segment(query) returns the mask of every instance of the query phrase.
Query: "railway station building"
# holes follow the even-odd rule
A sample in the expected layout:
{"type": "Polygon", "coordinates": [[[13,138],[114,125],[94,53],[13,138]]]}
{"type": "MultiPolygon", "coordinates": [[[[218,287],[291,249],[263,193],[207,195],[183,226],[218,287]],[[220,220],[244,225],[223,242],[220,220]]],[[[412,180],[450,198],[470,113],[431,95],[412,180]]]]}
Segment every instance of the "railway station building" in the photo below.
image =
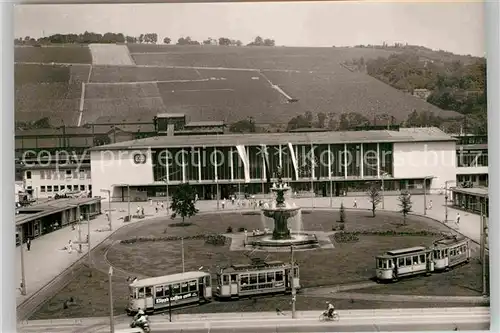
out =
{"type": "Polygon", "coordinates": [[[365,192],[368,185],[373,182],[382,183],[385,191],[395,191],[408,190],[413,193],[426,193],[442,192],[447,181],[456,180],[456,139],[436,128],[398,128],[399,129],[337,132],[271,133],[235,134],[192,136],[157,136],[95,147],[90,150],[91,180],[94,191],[109,190],[113,201],[127,201],[129,196],[132,201],[165,196],[179,184],[188,182],[195,187],[200,199],[228,198],[230,194],[239,193],[255,194],[267,193],[275,180],[275,172],[281,165],[284,181],[292,186],[294,192],[314,191],[316,196],[336,196],[351,192],[365,192]]]}

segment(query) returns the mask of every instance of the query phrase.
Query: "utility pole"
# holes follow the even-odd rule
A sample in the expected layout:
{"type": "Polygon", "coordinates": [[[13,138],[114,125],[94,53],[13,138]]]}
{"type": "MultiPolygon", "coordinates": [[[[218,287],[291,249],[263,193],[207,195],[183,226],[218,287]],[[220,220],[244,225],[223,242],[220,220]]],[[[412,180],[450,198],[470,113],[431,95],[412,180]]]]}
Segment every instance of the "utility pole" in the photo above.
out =
{"type": "Polygon", "coordinates": [[[131,221],[130,208],[130,186],[131,185],[127,184],[127,194],[128,210],[128,217],[129,221],[131,221]]]}
{"type": "Polygon", "coordinates": [[[24,258],[24,247],[23,243],[24,239],[23,234],[23,230],[22,225],[21,225],[19,233],[20,237],[20,247],[21,273],[21,295],[23,295],[23,296],[27,294],[26,287],[25,269],[24,258]]]}
{"type": "Polygon", "coordinates": [[[182,267],[182,271],[184,274],[185,270],[185,266],[184,251],[184,240],[182,236],[181,241],[181,251],[182,267]]]}
{"type": "Polygon", "coordinates": [[[112,191],[108,190],[108,210],[109,226],[111,232],[112,230],[112,225],[111,208],[111,192],[112,191]]]}
{"type": "Polygon", "coordinates": [[[384,181],[385,173],[384,173],[381,178],[381,182],[382,196],[382,210],[386,209],[385,208],[385,194],[384,181]]]}
{"type": "Polygon", "coordinates": [[[427,201],[426,194],[427,190],[426,185],[427,178],[425,176],[423,184],[424,194],[424,215],[427,215],[427,201]]]}
{"type": "Polygon", "coordinates": [[[445,195],[444,197],[445,201],[444,206],[445,204],[445,218],[444,223],[447,223],[448,221],[448,181],[445,181],[445,195]]]}
{"type": "Polygon", "coordinates": [[[81,215],[79,216],[78,229],[78,237],[79,249],[79,253],[82,253],[82,225],[83,215],[81,215]]]}
{"type": "Polygon", "coordinates": [[[294,253],[294,247],[295,246],[291,245],[291,269],[290,273],[291,278],[292,298],[292,319],[296,319],[296,289],[294,281],[295,276],[294,253]]]}
{"type": "Polygon", "coordinates": [[[87,212],[87,219],[88,233],[87,237],[88,253],[88,259],[89,273],[89,277],[92,277],[92,268],[91,251],[90,232],[91,231],[90,224],[90,212],[87,212]]]}
{"type": "Polygon", "coordinates": [[[114,323],[113,304],[112,284],[113,269],[111,265],[109,268],[108,274],[109,286],[109,293],[110,313],[110,332],[112,333],[116,332],[114,330],[114,323]]]}
{"type": "Polygon", "coordinates": [[[483,206],[483,204],[480,199],[481,216],[480,214],[481,221],[481,250],[482,276],[482,293],[485,297],[488,293],[487,288],[487,280],[486,276],[487,270],[486,263],[487,265],[486,254],[486,244],[487,230],[487,226],[485,214],[485,210],[483,206]]]}
{"type": "Polygon", "coordinates": [[[334,207],[333,206],[333,183],[331,178],[330,180],[330,208],[334,207]]]}

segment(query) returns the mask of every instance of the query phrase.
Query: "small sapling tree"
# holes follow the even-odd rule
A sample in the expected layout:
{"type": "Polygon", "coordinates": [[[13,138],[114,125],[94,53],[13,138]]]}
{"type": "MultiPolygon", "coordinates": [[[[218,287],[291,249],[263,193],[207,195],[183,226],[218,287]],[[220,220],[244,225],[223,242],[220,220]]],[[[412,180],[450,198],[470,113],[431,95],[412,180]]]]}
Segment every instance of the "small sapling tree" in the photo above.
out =
{"type": "Polygon", "coordinates": [[[180,216],[182,219],[182,225],[189,225],[185,223],[185,217],[189,218],[197,214],[199,209],[196,209],[195,202],[195,192],[193,187],[188,183],[183,183],[178,186],[174,192],[172,196],[172,200],[170,208],[173,212],[171,217],[173,220],[176,216],[180,216]]]}
{"type": "Polygon", "coordinates": [[[403,220],[405,226],[406,224],[406,218],[408,214],[412,211],[412,205],[411,196],[409,192],[407,191],[403,191],[399,196],[399,201],[400,211],[403,215],[403,220]]]}
{"type": "Polygon", "coordinates": [[[345,223],[346,219],[346,215],[345,208],[343,204],[343,201],[340,206],[339,215],[339,222],[341,223],[345,223]]]}
{"type": "Polygon", "coordinates": [[[378,205],[382,200],[382,197],[380,193],[380,186],[377,185],[379,184],[374,184],[372,185],[371,185],[367,192],[367,194],[371,203],[372,207],[372,216],[375,217],[376,215],[376,209],[378,205]]]}

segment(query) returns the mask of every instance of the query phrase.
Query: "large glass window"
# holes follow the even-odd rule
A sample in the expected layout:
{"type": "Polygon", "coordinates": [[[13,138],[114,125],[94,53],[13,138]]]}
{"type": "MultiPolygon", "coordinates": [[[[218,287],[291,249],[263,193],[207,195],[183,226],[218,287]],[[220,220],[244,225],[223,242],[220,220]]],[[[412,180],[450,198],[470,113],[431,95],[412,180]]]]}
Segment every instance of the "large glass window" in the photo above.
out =
{"type": "Polygon", "coordinates": [[[323,178],[329,178],[329,167],[330,159],[333,163],[333,158],[329,158],[329,145],[314,145],[314,171],[316,179],[323,178]]]}
{"type": "Polygon", "coordinates": [[[347,155],[347,176],[350,177],[360,177],[361,175],[361,144],[348,144],[346,145],[347,155]]]}
{"type": "Polygon", "coordinates": [[[231,148],[232,156],[233,176],[235,180],[239,180],[243,181],[245,179],[244,170],[244,166],[243,161],[240,156],[236,148],[231,148]]]}
{"type": "Polygon", "coordinates": [[[380,143],[379,146],[380,171],[382,177],[384,173],[385,173],[392,176],[393,174],[393,144],[391,143],[380,143]]]}
{"type": "Polygon", "coordinates": [[[295,173],[292,158],[292,154],[289,148],[288,144],[285,144],[280,146],[282,159],[283,177],[283,178],[288,179],[295,179],[295,173]]]}
{"type": "Polygon", "coordinates": [[[363,176],[366,177],[377,177],[377,167],[378,169],[377,163],[378,159],[377,150],[377,144],[363,144],[363,176]]]}
{"type": "Polygon", "coordinates": [[[197,182],[199,179],[199,158],[200,154],[198,148],[192,148],[190,149],[186,149],[185,152],[185,159],[186,181],[193,181],[197,182]]]}
{"type": "Polygon", "coordinates": [[[202,180],[206,180],[215,181],[215,163],[217,162],[218,156],[215,152],[215,148],[213,147],[207,147],[201,149],[202,172],[202,180]]]}
{"type": "Polygon", "coordinates": [[[332,156],[332,177],[344,177],[345,175],[344,162],[344,146],[343,144],[341,145],[330,145],[330,149],[332,156]]]}
{"type": "Polygon", "coordinates": [[[265,181],[264,177],[263,168],[263,156],[262,152],[263,150],[261,146],[248,146],[247,149],[247,154],[249,159],[250,165],[250,179],[256,180],[265,181]]]}
{"type": "Polygon", "coordinates": [[[231,147],[220,147],[215,150],[213,154],[216,154],[216,159],[214,159],[214,163],[216,160],[217,171],[217,175],[219,180],[231,180],[231,170],[230,166],[231,162],[230,163],[231,157],[231,147]]]}

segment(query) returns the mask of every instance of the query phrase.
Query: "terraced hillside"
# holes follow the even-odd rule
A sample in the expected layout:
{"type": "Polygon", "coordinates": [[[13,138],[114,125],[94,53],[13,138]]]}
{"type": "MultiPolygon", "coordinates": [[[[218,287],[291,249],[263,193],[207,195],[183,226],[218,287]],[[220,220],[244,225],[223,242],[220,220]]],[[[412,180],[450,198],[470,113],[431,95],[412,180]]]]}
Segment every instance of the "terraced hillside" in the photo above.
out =
{"type": "Polygon", "coordinates": [[[126,117],[130,116],[139,117],[143,115],[148,116],[152,119],[158,112],[166,112],[156,83],[139,83],[109,84],[91,83],[86,85],[84,106],[83,111],[82,124],[93,122],[99,117],[120,115],[126,117]]]}
{"type": "Polygon", "coordinates": [[[190,46],[164,45],[160,46],[152,45],[128,44],[129,50],[137,65],[178,66],[243,68],[281,70],[320,71],[332,72],[338,70],[338,64],[344,61],[362,57],[366,59],[375,58],[381,56],[386,57],[391,54],[385,50],[346,48],[310,48],[288,47],[232,47],[210,46],[190,46]]]}
{"type": "MultiPolygon", "coordinates": [[[[223,120],[230,123],[251,117],[258,123],[277,123],[286,124],[292,118],[305,112],[335,114],[354,112],[373,120],[374,115],[388,114],[403,122],[412,111],[431,111],[440,116],[456,116],[454,112],[443,111],[417,98],[399,91],[365,74],[352,72],[339,65],[345,60],[363,57],[367,59],[391,54],[385,50],[344,48],[225,47],[219,46],[172,46],[132,45],[127,46],[138,66],[71,65],[16,65],[16,119],[29,122],[49,115],[52,122],[75,125],[93,121],[101,117],[138,117],[152,119],[157,112],[185,112],[191,121],[214,120],[223,120]],[[82,82],[86,83],[82,122],[78,120],[78,114],[82,82]]],[[[79,53],[72,58],[74,62],[92,62],[88,48],[75,46],[44,48],[16,48],[17,58],[45,61],[68,62],[69,54],[79,53]]]]}
{"type": "Polygon", "coordinates": [[[92,64],[92,57],[89,48],[85,45],[66,45],[64,46],[44,46],[40,47],[22,46],[16,46],[14,50],[15,62],[51,63],[69,63],[92,64]]]}
{"type": "Polygon", "coordinates": [[[297,112],[298,108],[291,104],[287,103],[287,98],[276,90],[256,71],[210,70],[198,70],[201,80],[186,82],[171,82],[157,83],[167,111],[185,112],[192,121],[211,120],[223,120],[230,123],[252,116],[260,122],[268,123],[279,122],[290,117],[290,115],[282,114],[288,110],[297,112]]]}
{"type": "Polygon", "coordinates": [[[149,67],[113,66],[93,66],[90,82],[108,82],[112,83],[125,82],[144,82],[161,81],[184,80],[193,80],[201,78],[199,73],[195,69],[149,67]]]}
{"type": "Polygon", "coordinates": [[[53,126],[58,126],[62,125],[71,126],[76,126],[78,119],[78,112],[81,95],[81,83],[87,78],[89,70],[89,66],[80,66],[23,64],[15,64],[15,113],[16,121],[25,122],[35,121],[47,116],[53,126]]]}
{"type": "Polygon", "coordinates": [[[376,79],[362,73],[351,72],[343,68],[336,73],[304,73],[263,71],[263,75],[286,92],[292,97],[298,99],[300,104],[306,109],[319,110],[328,113],[334,113],[338,115],[351,112],[359,113],[371,120],[375,115],[386,114],[394,117],[399,122],[404,121],[413,110],[433,112],[436,116],[447,117],[458,116],[456,112],[442,110],[418,98],[402,92],[387,85],[376,79]]]}

